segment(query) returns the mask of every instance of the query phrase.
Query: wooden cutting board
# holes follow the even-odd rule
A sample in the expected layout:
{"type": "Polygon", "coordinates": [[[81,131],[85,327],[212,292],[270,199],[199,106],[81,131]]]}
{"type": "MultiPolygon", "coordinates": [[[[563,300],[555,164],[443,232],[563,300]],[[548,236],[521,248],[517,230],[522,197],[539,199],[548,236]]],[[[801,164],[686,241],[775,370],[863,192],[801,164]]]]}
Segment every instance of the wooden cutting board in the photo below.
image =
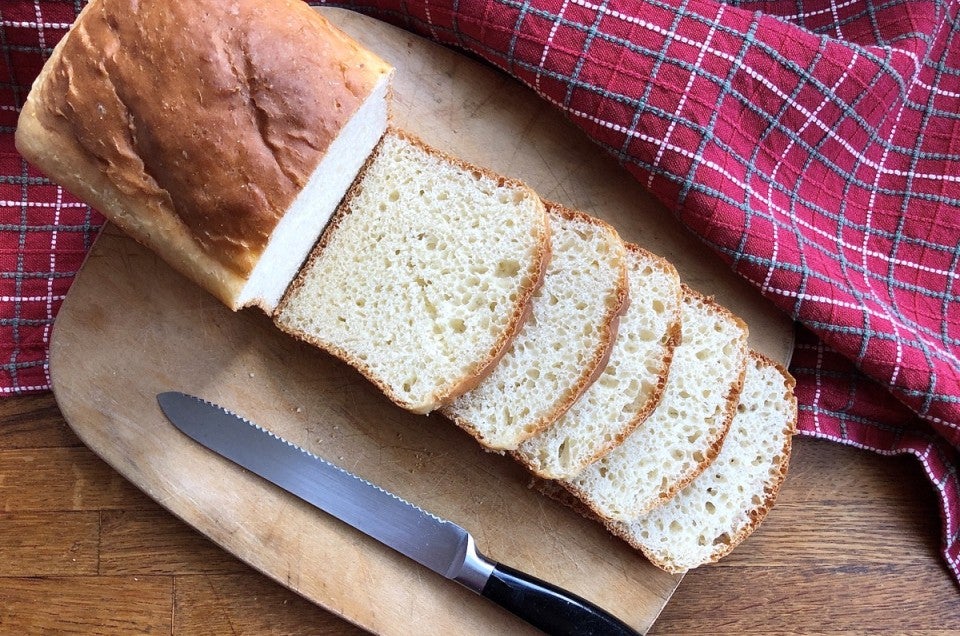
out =
{"type": "MultiPolygon", "coordinates": [[[[120,473],[183,520],[244,561],[311,600],[371,631],[388,634],[521,633],[529,629],[509,614],[315,510],[189,441],[163,419],[154,396],[164,390],[183,390],[220,403],[308,449],[470,530],[486,555],[532,573],[598,602],[643,632],[649,628],[681,579],[652,567],[639,554],[597,526],[528,488],[528,475],[508,457],[483,452],[474,441],[440,416],[416,417],[395,407],[349,367],[280,333],[259,311],[231,312],[109,225],[95,246],[62,307],[53,334],[51,365],[54,391],[63,414],[81,439],[120,473]]],[[[752,346],[785,363],[792,344],[792,326],[693,239],[622,170],[572,126],[521,85],[458,54],[371,19],[341,10],[323,9],[325,15],[397,66],[394,121],[442,150],[529,183],[544,196],[612,221],[624,237],[672,260],[690,286],[710,294],[742,316],[750,326],[752,346]]]]}

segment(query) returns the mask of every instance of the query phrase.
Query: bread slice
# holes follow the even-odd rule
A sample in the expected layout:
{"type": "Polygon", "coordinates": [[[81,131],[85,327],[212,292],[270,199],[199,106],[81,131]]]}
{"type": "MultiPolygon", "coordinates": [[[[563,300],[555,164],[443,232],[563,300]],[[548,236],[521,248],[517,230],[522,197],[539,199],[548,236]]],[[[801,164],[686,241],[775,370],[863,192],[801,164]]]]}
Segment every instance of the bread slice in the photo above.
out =
{"type": "Polygon", "coordinates": [[[93,0],[82,11],[70,32],[60,41],[35,82],[19,117],[16,139],[18,151],[54,181],[106,215],[109,220],[234,310],[254,304],[271,313],[388,124],[387,90],[393,69],[299,0],[176,1],[170,0],[93,0]]]}
{"type": "Polygon", "coordinates": [[[630,304],[621,318],[617,337],[607,364],[599,377],[557,421],[543,431],[523,442],[512,455],[541,478],[566,479],[573,477],[616,446],[650,415],[661,397],[675,346],[680,339],[681,325],[680,321],[682,292],[680,279],[673,265],[633,244],[627,244],[627,256],[630,304]]]}
{"type": "Polygon", "coordinates": [[[719,454],[710,467],[665,504],[629,523],[614,523],[609,528],[644,553],[649,560],[662,569],[677,573],[717,560],[729,553],[757,528],[773,505],[788,469],[792,437],[796,430],[797,408],[793,378],[779,365],[757,353],[751,352],[736,413],[719,454]]]}
{"type": "Polygon", "coordinates": [[[742,384],[747,354],[747,327],[740,319],[712,300],[685,286],[681,314],[682,339],[674,354],[663,396],[652,415],[618,446],[574,477],[561,483],[579,498],[604,521],[630,521],[668,500],[707,467],[715,458],[730,424],[742,384]]]}
{"type": "Polygon", "coordinates": [[[347,195],[341,207],[275,313],[275,324],[290,334],[317,345],[356,367],[400,406],[418,413],[428,413],[475,386],[500,358],[528,314],[530,299],[539,286],[550,254],[549,220],[540,198],[526,186],[446,156],[401,131],[389,130],[347,195]]]}
{"type": "Polygon", "coordinates": [[[509,450],[550,424],[572,404],[603,368],[616,335],[618,319],[627,300],[626,249],[614,228],[597,219],[552,203],[546,205],[550,216],[552,255],[542,286],[533,297],[531,315],[491,374],[476,387],[442,409],[442,413],[471,434],[485,447],[496,450],[509,450]]]}

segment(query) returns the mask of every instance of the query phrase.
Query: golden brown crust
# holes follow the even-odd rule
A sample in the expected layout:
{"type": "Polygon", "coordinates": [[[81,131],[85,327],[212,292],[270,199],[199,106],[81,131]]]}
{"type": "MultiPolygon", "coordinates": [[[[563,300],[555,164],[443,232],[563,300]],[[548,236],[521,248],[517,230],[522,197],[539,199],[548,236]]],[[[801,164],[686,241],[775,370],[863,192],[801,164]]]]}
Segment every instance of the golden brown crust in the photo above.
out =
{"type": "Polygon", "coordinates": [[[295,0],[241,0],[237,2],[150,0],[96,0],[87,6],[46,64],[23,110],[17,134],[18,148],[27,159],[228,304],[252,270],[277,223],[343,126],[390,68],[333,27],[315,11],[295,0]]]}
{"type": "Polygon", "coordinates": [[[743,352],[739,375],[731,383],[724,401],[720,428],[716,436],[711,440],[702,460],[696,466],[680,479],[670,485],[660,493],[659,499],[642,509],[641,514],[648,512],[669,500],[705,471],[716,458],[730,429],[733,418],[736,413],[746,373],[749,349],[747,344],[748,328],[745,322],[727,308],[716,302],[713,297],[706,296],[682,283],[683,293],[691,296],[707,306],[716,313],[735,323],[742,332],[740,341],[743,352]]]}
{"type": "MultiPolygon", "coordinates": [[[[776,457],[774,479],[764,486],[763,500],[746,513],[749,521],[738,529],[727,541],[719,543],[705,563],[714,563],[731,552],[758,528],[772,508],[788,471],[792,447],[792,438],[796,431],[797,417],[797,402],[794,394],[795,380],[781,364],[754,350],[749,350],[747,363],[773,367],[784,379],[784,398],[790,406],[791,416],[785,425],[783,446],[776,457]]],[[[659,557],[640,543],[622,525],[606,524],[609,530],[643,553],[648,560],[659,568],[672,573],[682,573],[687,570],[659,557]]]]}
{"type": "MultiPolygon", "coordinates": [[[[661,399],[667,380],[669,368],[672,361],[674,350],[681,340],[682,328],[680,317],[680,303],[682,295],[678,286],[678,292],[675,300],[676,310],[664,338],[664,355],[661,361],[655,387],[646,401],[631,420],[606,443],[599,446],[593,454],[585,460],[576,472],[597,461],[617,447],[650,416],[661,399]]],[[[626,250],[641,255],[663,271],[669,271],[676,275],[676,269],[663,258],[653,254],[633,243],[625,243],[626,250]]],[[[541,479],[558,479],[560,476],[545,472],[533,463],[525,453],[514,451],[510,455],[541,479]]],[[[603,372],[608,362],[615,336],[614,336],[606,356],[590,383],[596,380],[603,372]]],[[[617,318],[617,325],[628,308],[629,297],[617,318]]]]}
{"type": "Polygon", "coordinates": [[[367,160],[320,239],[274,312],[274,323],[286,333],[317,346],[354,367],[380,389],[394,404],[418,414],[426,414],[452,401],[475,386],[487,376],[503,356],[529,314],[532,297],[542,283],[550,256],[549,223],[545,209],[541,206],[542,223],[538,224],[537,249],[528,271],[529,286],[519,293],[507,327],[485,356],[474,362],[474,371],[443,394],[432,395],[424,404],[416,405],[403,400],[378,378],[368,364],[332,343],[324,342],[307,334],[286,327],[276,319],[301,287],[308,271],[327,247],[338,226],[351,211],[351,202],[362,191],[364,176],[382,148],[385,138],[391,135],[405,139],[425,152],[468,171],[474,171],[494,180],[502,186],[519,188],[529,191],[529,195],[540,201],[536,194],[520,181],[500,176],[484,168],[464,162],[431,147],[410,133],[391,127],[367,160]]]}
{"type": "MultiPolygon", "coordinates": [[[[556,408],[542,418],[521,437],[527,439],[544,430],[565,413],[600,376],[607,365],[617,336],[621,319],[629,306],[629,284],[626,261],[623,260],[615,290],[610,298],[606,313],[601,319],[599,328],[603,331],[600,344],[584,367],[583,372],[576,382],[557,402],[556,408]]],[[[597,226],[610,233],[626,248],[615,228],[606,222],[582,212],[565,207],[557,203],[544,201],[548,212],[570,220],[597,226]]]]}
{"type": "Polygon", "coordinates": [[[772,367],[784,378],[784,398],[790,406],[791,415],[784,428],[784,443],[777,456],[774,479],[765,486],[763,500],[748,512],[749,522],[739,529],[737,533],[731,537],[729,541],[719,545],[711,555],[710,562],[714,562],[727,555],[755,531],[761,524],[773,507],[789,469],[790,457],[792,453],[792,439],[796,431],[798,415],[797,401],[794,392],[796,381],[788,371],[779,363],[752,349],[748,354],[755,364],[772,367]]]}
{"type": "MultiPolygon", "coordinates": [[[[620,319],[629,304],[626,266],[624,262],[608,307],[598,326],[603,333],[596,349],[581,371],[580,377],[561,395],[556,396],[553,408],[535,421],[526,423],[525,430],[517,436],[519,443],[546,429],[564,414],[593,382],[600,376],[605,368],[615,341],[620,319]]],[[[570,221],[577,221],[599,227],[619,239],[619,235],[613,227],[604,221],[554,202],[543,200],[548,217],[555,215],[570,221]]],[[[442,414],[471,435],[490,450],[501,451],[505,449],[489,444],[485,436],[466,418],[449,408],[444,408],[442,414]]],[[[506,347],[485,375],[466,390],[474,389],[493,369],[506,352],[506,347]]],[[[516,336],[529,317],[533,306],[532,302],[527,305],[526,314],[517,326],[516,336]]]]}

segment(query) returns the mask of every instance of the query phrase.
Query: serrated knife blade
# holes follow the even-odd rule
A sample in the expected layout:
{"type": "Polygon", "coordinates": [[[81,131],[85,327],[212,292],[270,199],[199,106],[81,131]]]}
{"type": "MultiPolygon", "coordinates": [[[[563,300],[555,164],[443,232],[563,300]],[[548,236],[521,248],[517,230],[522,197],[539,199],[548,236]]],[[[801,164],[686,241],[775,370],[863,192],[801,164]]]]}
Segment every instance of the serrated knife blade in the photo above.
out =
{"type": "Polygon", "coordinates": [[[430,513],[383,489],[291,443],[263,428],[211,402],[181,392],[165,392],[156,396],[161,410],[177,428],[195,441],[432,570],[495,602],[540,629],[551,634],[636,634],[632,628],[592,603],[569,592],[485,557],[476,549],[474,539],[464,528],[430,513]]]}

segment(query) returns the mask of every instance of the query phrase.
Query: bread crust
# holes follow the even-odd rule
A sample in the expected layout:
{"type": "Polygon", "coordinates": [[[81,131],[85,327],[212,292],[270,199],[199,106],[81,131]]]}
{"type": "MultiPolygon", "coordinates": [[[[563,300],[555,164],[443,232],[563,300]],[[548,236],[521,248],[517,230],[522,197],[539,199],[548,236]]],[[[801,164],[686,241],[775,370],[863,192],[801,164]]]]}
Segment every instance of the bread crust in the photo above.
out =
{"type": "MultiPolygon", "coordinates": [[[[624,261],[606,312],[597,325],[602,334],[598,345],[584,366],[578,379],[560,395],[556,396],[552,408],[534,421],[525,423],[525,431],[517,435],[517,442],[521,443],[547,428],[566,412],[592,383],[598,379],[606,365],[615,341],[621,317],[628,307],[629,301],[627,271],[624,261]]],[[[548,216],[556,215],[562,218],[599,227],[619,239],[619,235],[611,225],[597,218],[554,202],[543,200],[548,216]]],[[[441,409],[442,414],[468,433],[489,450],[498,451],[508,450],[490,443],[483,434],[470,420],[450,407],[441,409]]],[[[531,301],[527,307],[526,315],[518,325],[514,337],[519,334],[531,313],[534,305],[531,301]]],[[[507,353],[508,347],[497,357],[497,363],[507,353]]],[[[494,363],[481,381],[493,371],[494,363]]],[[[476,388],[478,381],[467,390],[476,388]]]]}
{"type": "MultiPolygon", "coordinates": [[[[743,384],[746,368],[748,327],[744,321],[710,297],[704,295],[683,283],[681,286],[685,297],[693,298],[734,323],[741,332],[739,341],[742,354],[738,374],[730,383],[723,403],[721,407],[719,426],[713,438],[705,440],[707,444],[703,459],[684,474],[659,491],[656,496],[645,502],[634,511],[634,516],[640,516],[670,500],[675,494],[701,474],[715,459],[729,430],[743,384]]],[[[571,480],[559,480],[560,485],[579,499],[601,519],[607,519],[603,511],[596,508],[597,504],[585,490],[571,480]]]]}
{"type": "Polygon", "coordinates": [[[730,429],[733,418],[736,412],[746,373],[749,350],[747,343],[748,326],[742,319],[727,308],[719,304],[713,297],[704,295],[682,283],[683,293],[690,295],[736,324],[743,332],[741,342],[744,352],[739,374],[731,384],[724,402],[720,430],[710,444],[702,461],[681,479],[675,482],[660,493],[659,500],[646,506],[641,514],[646,513],[669,500],[706,470],[716,458],[730,429]]]}
{"type": "MultiPolygon", "coordinates": [[[[778,454],[774,477],[765,487],[763,500],[747,512],[748,520],[727,542],[719,544],[702,565],[716,562],[731,552],[757,529],[773,507],[788,472],[792,447],[792,439],[796,432],[798,412],[794,392],[796,381],[781,364],[754,350],[749,350],[748,355],[749,363],[772,366],[784,379],[784,398],[790,405],[791,415],[785,426],[784,442],[778,454]]],[[[626,529],[625,524],[606,522],[560,482],[534,477],[530,485],[541,493],[570,508],[578,514],[602,525],[610,532],[641,552],[655,566],[668,572],[677,574],[687,572],[690,568],[680,567],[660,557],[641,543],[626,529]]]]}
{"type": "Polygon", "coordinates": [[[294,0],[239,0],[235,2],[151,0],[94,0],[85,8],[40,73],[22,111],[16,135],[17,148],[26,159],[235,310],[235,299],[264,249],[276,225],[325,154],[332,140],[391,67],[343,34],[317,12],[294,0]]]}
{"type": "MultiPolygon", "coordinates": [[[[674,351],[681,339],[682,329],[680,318],[680,304],[682,293],[679,286],[675,301],[676,311],[665,335],[664,351],[654,388],[643,405],[629,422],[618,431],[609,442],[598,446],[597,450],[583,462],[574,472],[578,472],[601,458],[618,446],[649,417],[662,397],[674,351]]],[[[655,255],[633,243],[625,243],[626,251],[641,255],[652,262],[663,271],[677,275],[674,267],[662,257],[655,255]]],[[[539,478],[546,479],[556,479],[562,477],[543,470],[534,465],[526,454],[514,450],[511,455],[539,478]]],[[[590,385],[602,375],[608,363],[616,336],[613,337],[605,357],[590,381],[590,385]]],[[[618,327],[621,318],[628,310],[629,297],[616,319],[618,327]]],[[[629,276],[627,276],[627,286],[629,289],[629,276]]],[[[572,406],[572,401],[564,412],[572,406]]],[[[582,390],[577,397],[583,394],[582,390]]],[[[589,383],[583,390],[589,387],[589,383]]]]}
{"type": "Polygon", "coordinates": [[[284,295],[274,313],[274,322],[282,331],[324,350],[354,367],[397,405],[418,414],[426,414],[452,401],[481,382],[492,370],[503,355],[529,315],[532,296],[541,287],[550,256],[550,229],[546,211],[537,195],[521,181],[499,175],[485,168],[473,165],[433,148],[411,133],[390,126],[383,138],[367,160],[305,264],[284,295]],[[338,227],[351,212],[351,203],[362,190],[365,175],[381,150],[385,139],[392,135],[404,139],[427,153],[458,166],[467,171],[474,171],[495,181],[499,184],[524,190],[537,202],[541,221],[537,229],[535,257],[529,264],[526,277],[530,282],[519,294],[508,322],[508,326],[484,356],[473,363],[474,370],[443,393],[433,394],[421,404],[412,404],[401,398],[378,378],[369,365],[335,344],[289,328],[277,319],[290,301],[303,285],[306,275],[328,246],[338,227]]]}
{"type": "MultiPolygon", "coordinates": [[[[716,562],[731,552],[757,529],[773,507],[789,468],[790,457],[792,452],[792,439],[796,431],[798,412],[794,390],[796,383],[794,378],[781,364],[754,350],[749,350],[747,363],[773,367],[784,379],[784,400],[790,404],[791,416],[786,425],[783,445],[777,455],[778,461],[775,465],[774,480],[766,484],[762,501],[746,512],[749,521],[742,526],[725,542],[718,544],[716,548],[701,565],[716,562]]],[[[691,569],[676,565],[670,561],[662,559],[655,553],[636,540],[622,525],[605,523],[609,531],[643,553],[646,558],[657,567],[671,573],[683,573],[691,569]]]]}

